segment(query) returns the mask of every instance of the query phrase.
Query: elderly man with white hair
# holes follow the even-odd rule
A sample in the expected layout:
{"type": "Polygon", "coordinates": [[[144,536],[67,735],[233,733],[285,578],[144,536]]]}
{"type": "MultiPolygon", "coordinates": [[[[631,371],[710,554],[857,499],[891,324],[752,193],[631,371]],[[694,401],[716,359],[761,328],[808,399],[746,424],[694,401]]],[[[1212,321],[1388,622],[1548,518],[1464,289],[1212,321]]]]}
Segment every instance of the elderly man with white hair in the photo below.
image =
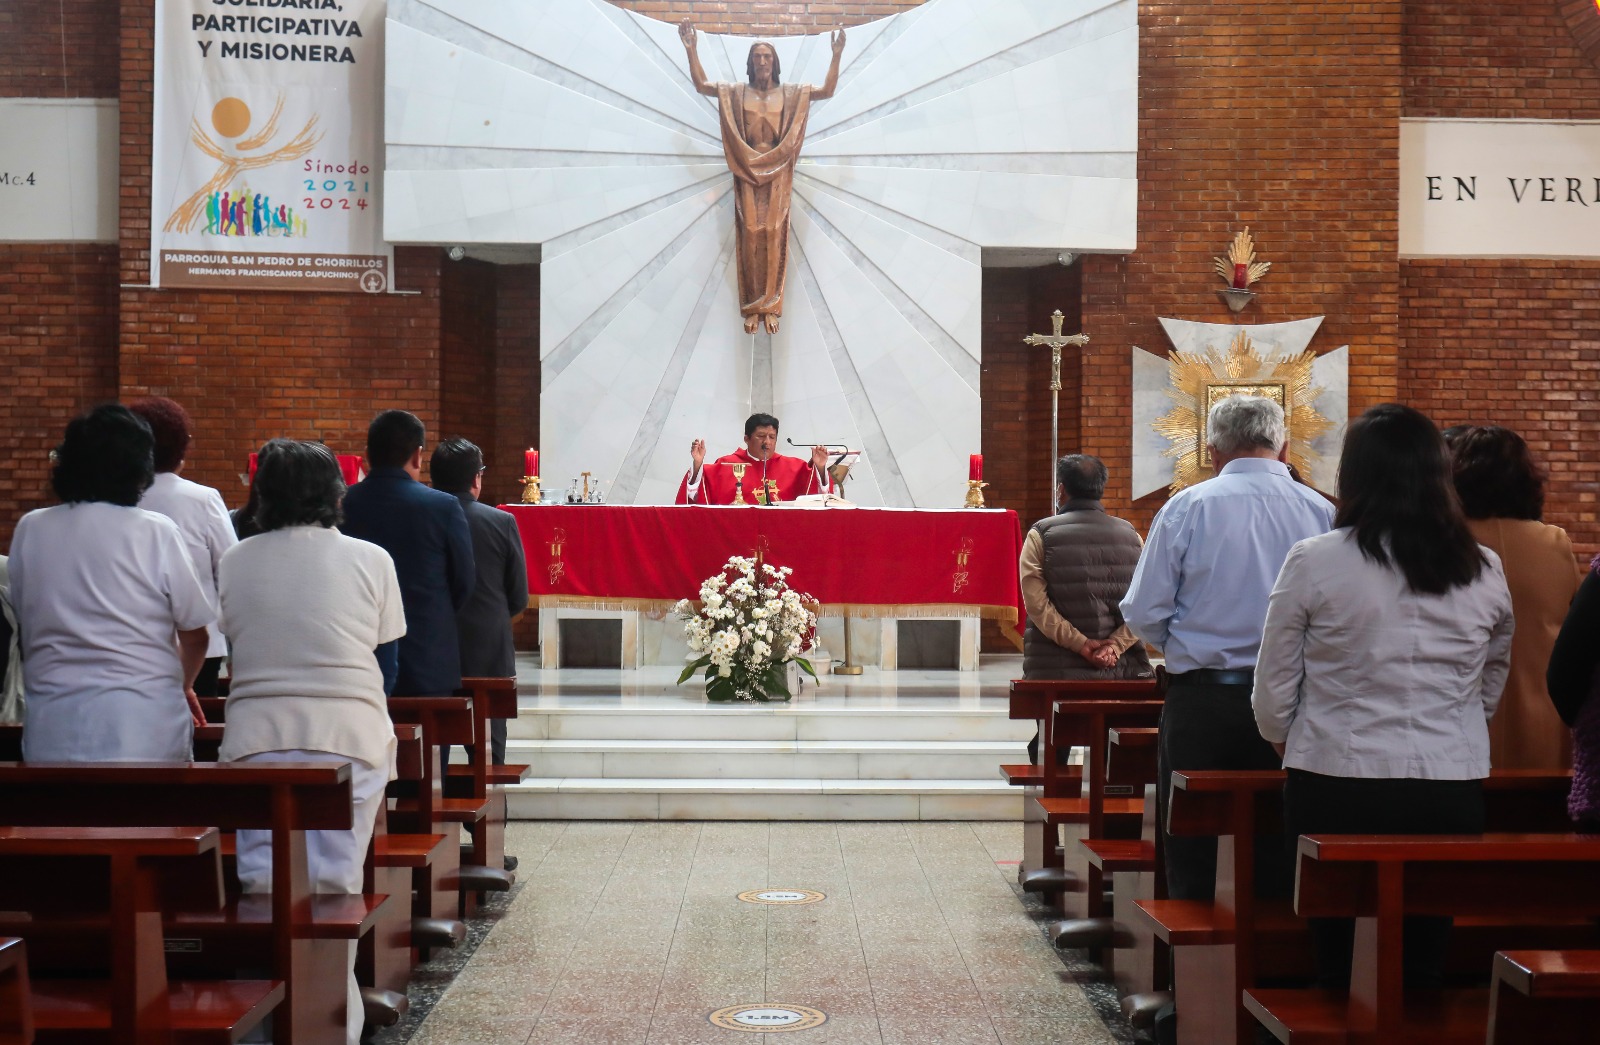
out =
{"type": "MultiPolygon", "coordinates": [[[[1251,705],[1253,676],[1271,589],[1293,544],[1331,530],[1334,506],[1313,490],[1294,481],[1286,464],[1286,425],[1282,408],[1264,396],[1232,395],[1216,403],[1208,416],[1207,443],[1216,477],[1178,492],[1157,514],[1120,610],[1133,634],[1163,651],[1170,680],[1160,727],[1158,816],[1165,833],[1171,772],[1206,769],[1278,769],[1281,760],[1257,731],[1251,705]]],[[[1164,836],[1168,887],[1172,899],[1210,900],[1213,896],[1216,856],[1215,839],[1164,836]]],[[[1266,839],[1258,842],[1260,880],[1273,893],[1286,886],[1286,853],[1266,839]]]]}

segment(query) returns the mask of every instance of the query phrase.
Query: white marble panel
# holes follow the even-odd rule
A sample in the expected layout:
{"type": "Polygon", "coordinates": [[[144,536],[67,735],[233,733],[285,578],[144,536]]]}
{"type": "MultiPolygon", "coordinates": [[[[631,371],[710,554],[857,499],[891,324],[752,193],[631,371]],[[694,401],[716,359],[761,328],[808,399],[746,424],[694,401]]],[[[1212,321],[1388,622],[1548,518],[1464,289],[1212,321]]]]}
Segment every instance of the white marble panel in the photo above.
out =
{"type": "MultiPolygon", "coordinates": [[[[882,57],[840,91],[837,107],[828,112],[829,124],[851,120],[924,93],[947,92],[984,78],[1004,75],[1015,68],[1055,52],[1128,31],[1136,31],[1137,7],[1131,0],[1028,0],[1006,3],[933,3],[919,20],[898,37],[882,57]]],[[[1136,66],[1123,66],[1115,72],[1130,79],[1136,75],[1136,66]]]]}
{"type": "Polygon", "coordinates": [[[410,65],[403,76],[389,76],[385,93],[396,108],[385,116],[387,143],[452,147],[489,146],[500,148],[626,152],[702,158],[720,153],[716,140],[694,136],[642,114],[631,112],[520,69],[513,68],[440,39],[424,35],[391,19],[388,24],[390,41],[400,41],[410,65]]]}
{"type": "MultiPolygon", "coordinates": [[[[744,419],[750,414],[749,397],[752,337],[744,333],[741,324],[707,322],[696,340],[688,365],[651,451],[645,479],[633,503],[658,504],[671,503],[690,464],[690,444],[696,439],[706,439],[709,460],[731,452],[741,445],[744,419]]],[[[738,314],[735,272],[729,265],[710,305],[711,315],[738,314]]]]}
{"type": "MultiPolygon", "coordinates": [[[[864,437],[851,411],[843,385],[828,354],[817,350],[822,341],[811,301],[803,286],[797,286],[786,296],[786,312],[783,326],[773,340],[773,404],[787,437],[803,440],[809,438],[832,443],[844,443],[853,450],[865,447],[864,437]]],[[[873,470],[870,454],[864,454],[852,469],[844,491],[847,498],[856,504],[883,505],[884,496],[873,470]]]]}
{"type": "Polygon", "coordinates": [[[549,720],[548,734],[551,739],[626,739],[646,735],[661,739],[792,740],[797,736],[796,717],[758,708],[740,708],[725,712],[708,705],[697,708],[694,715],[627,713],[588,713],[565,711],[544,715],[549,720]]]}
{"type": "Polygon", "coordinates": [[[1135,346],[1130,349],[1132,368],[1132,417],[1131,442],[1132,496],[1136,499],[1169,487],[1175,474],[1175,459],[1164,455],[1170,443],[1154,429],[1153,422],[1171,409],[1169,365],[1166,357],[1156,355],[1135,346]]]}
{"type": "Polygon", "coordinates": [[[1131,180],[1066,176],[1051,178],[995,172],[819,165],[806,166],[804,175],[860,197],[896,213],[990,247],[1033,247],[1124,253],[1134,249],[1133,235],[1137,185],[1131,180]]]}
{"type": "Polygon", "coordinates": [[[909,229],[897,227],[830,194],[797,184],[796,193],[813,206],[919,307],[976,361],[981,355],[981,330],[980,297],[972,291],[981,281],[981,267],[969,259],[943,249],[909,229]]]}
{"type": "Polygon", "coordinates": [[[451,233],[465,233],[455,238],[465,242],[505,244],[542,243],[603,222],[607,218],[652,202],[702,189],[702,208],[726,191],[726,169],[708,165],[685,165],[662,168],[638,167],[524,169],[390,170],[386,177],[387,191],[400,197],[386,215],[386,237],[393,242],[451,240],[451,233]],[[461,200],[460,210],[435,208],[440,197],[461,200]],[[456,228],[462,220],[488,219],[482,227],[456,228]]]}
{"type": "Polygon", "coordinates": [[[1060,153],[1061,127],[1072,127],[1074,152],[1132,152],[1138,147],[1132,131],[1136,126],[1136,91],[1131,83],[1114,75],[1115,69],[1127,67],[1137,51],[1137,34],[1129,30],[1078,49],[1051,55],[1008,76],[986,79],[830,135],[820,135],[809,150],[815,155],[995,153],[1060,153]]]}
{"type": "Polygon", "coordinates": [[[719,752],[714,755],[693,751],[672,753],[613,752],[605,754],[603,776],[622,778],[648,777],[693,779],[707,777],[744,780],[754,778],[805,779],[813,783],[822,778],[854,778],[857,774],[858,759],[852,754],[780,754],[766,753],[746,754],[719,752]]]}
{"type": "Polygon", "coordinates": [[[581,78],[633,99],[647,99],[672,118],[694,125],[715,135],[716,118],[707,104],[700,104],[685,76],[672,76],[659,66],[630,55],[637,45],[613,22],[596,12],[589,4],[567,0],[535,0],[531,2],[485,4],[478,0],[423,0],[429,5],[581,78]]]}
{"type": "MultiPolygon", "coordinates": [[[[673,257],[662,257],[665,251],[687,233],[689,238],[679,249],[699,238],[716,250],[721,233],[707,214],[716,205],[715,189],[708,190],[653,213],[590,242],[579,245],[541,264],[540,355],[547,361],[556,356],[558,370],[567,341],[626,285],[655,275],[647,270],[653,265],[668,266],[673,257]]],[[[677,280],[704,279],[704,268],[692,273],[677,271],[677,280]]]]}
{"type": "Polygon", "coordinates": [[[1312,442],[1318,456],[1307,479],[1315,488],[1330,494],[1337,492],[1338,465],[1349,420],[1348,376],[1349,366],[1349,346],[1342,346],[1318,357],[1313,366],[1313,383],[1323,390],[1314,403],[1317,411],[1334,423],[1334,427],[1312,442]]]}

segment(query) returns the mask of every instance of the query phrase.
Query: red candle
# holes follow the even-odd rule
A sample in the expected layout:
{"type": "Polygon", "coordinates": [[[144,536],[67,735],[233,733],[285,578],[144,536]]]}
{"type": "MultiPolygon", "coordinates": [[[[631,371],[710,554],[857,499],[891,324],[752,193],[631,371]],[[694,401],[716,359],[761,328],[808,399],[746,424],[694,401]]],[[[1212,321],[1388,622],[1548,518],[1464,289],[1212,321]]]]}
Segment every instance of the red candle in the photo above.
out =
{"type": "Polygon", "coordinates": [[[536,477],[539,475],[538,466],[538,459],[539,455],[537,450],[530,448],[525,453],[525,475],[529,477],[536,477]]]}
{"type": "Polygon", "coordinates": [[[1235,263],[1234,267],[1234,273],[1232,285],[1234,289],[1246,289],[1248,285],[1247,265],[1235,263]]]}
{"type": "Polygon", "coordinates": [[[974,481],[982,481],[983,462],[981,454],[972,454],[969,459],[969,480],[974,481]]]}

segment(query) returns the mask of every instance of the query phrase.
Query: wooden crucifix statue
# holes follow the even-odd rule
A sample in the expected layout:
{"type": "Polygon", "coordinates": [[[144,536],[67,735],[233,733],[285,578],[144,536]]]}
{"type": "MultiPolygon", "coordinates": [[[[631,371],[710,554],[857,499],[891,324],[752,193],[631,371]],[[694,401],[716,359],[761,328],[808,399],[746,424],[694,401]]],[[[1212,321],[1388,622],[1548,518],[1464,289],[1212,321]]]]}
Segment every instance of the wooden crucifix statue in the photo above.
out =
{"type": "Polygon", "coordinates": [[[760,325],[768,334],[777,332],[782,309],[787,260],[791,193],[795,166],[803,144],[810,103],[832,97],[836,88],[846,35],[842,28],[831,34],[832,61],[823,86],[780,84],[778,54],[770,43],[759,41],[751,45],[747,61],[748,84],[709,83],[698,55],[695,29],[687,19],[678,28],[686,50],[691,78],[697,92],[717,98],[724,155],[735,180],[735,213],[738,290],[745,331],[753,334],[760,325]]]}
{"type": "Polygon", "coordinates": [[[1058,443],[1059,433],[1059,393],[1062,387],[1061,370],[1063,348],[1067,346],[1083,346],[1089,344],[1089,338],[1086,334],[1063,335],[1064,314],[1058,309],[1051,315],[1053,331],[1051,335],[1031,334],[1024,338],[1024,343],[1033,346],[1049,346],[1052,351],[1052,376],[1051,381],[1052,407],[1050,477],[1048,488],[1052,516],[1056,509],[1055,496],[1057,463],[1059,459],[1058,443]]]}

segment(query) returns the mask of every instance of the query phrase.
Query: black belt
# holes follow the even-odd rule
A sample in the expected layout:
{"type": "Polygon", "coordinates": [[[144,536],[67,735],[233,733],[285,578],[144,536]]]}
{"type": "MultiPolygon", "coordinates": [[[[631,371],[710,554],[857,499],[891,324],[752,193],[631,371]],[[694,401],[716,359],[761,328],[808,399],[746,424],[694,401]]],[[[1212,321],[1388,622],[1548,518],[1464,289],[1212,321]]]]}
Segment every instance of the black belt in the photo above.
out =
{"type": "Polygon", "coordinates": [[[1252,686],[1254,674],[1253,669],[1228,670],[1210,669],[1199,669],[1170,675],[1171,682],[1195,685],[1252,686]]]}

